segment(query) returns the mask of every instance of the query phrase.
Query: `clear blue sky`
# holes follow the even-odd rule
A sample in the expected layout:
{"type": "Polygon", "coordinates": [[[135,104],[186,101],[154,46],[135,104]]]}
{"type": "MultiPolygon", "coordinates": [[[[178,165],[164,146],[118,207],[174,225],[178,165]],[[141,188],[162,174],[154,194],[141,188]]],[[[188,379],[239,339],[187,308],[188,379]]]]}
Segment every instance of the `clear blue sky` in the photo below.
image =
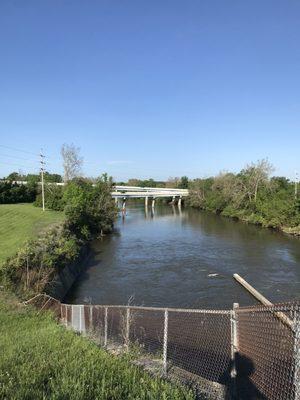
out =
{"type": "MultiPolygon", "coordinates": [[[[125,0],[96,1],[56,0],[0,0],[0,144],[35,153],[42,147],[48,157],[50,170],[61,172],[59,154],[62,143],[73,143],[80,147],[85,161],[84,170],[87,175],[97,175],[106,170],[117,179],[132,177],[151,177],[164,179],[170,176],[188,175],[192,177],[214,174],[221,170],[239,170],[248,162],[267,157],[275,165],[277,174],[293,177],[295,169],[300,170],[300,3],[296,0],[226,0],[163,1],[125,0]]],[[[36,169],[36,156],[0,147],[0,176],[20,168],[25,172],[36,169]]]]}

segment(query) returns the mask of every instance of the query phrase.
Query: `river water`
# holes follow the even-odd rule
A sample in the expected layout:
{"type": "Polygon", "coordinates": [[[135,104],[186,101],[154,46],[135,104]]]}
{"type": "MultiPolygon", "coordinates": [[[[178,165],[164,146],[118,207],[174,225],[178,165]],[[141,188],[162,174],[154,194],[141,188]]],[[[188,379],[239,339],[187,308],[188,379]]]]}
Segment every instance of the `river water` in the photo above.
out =
{"type": "Polygon", "coordinates": [[[72,288],[66,300],[71,303],[116,304],[128,304],[152,306],[203,308],[230,308],[233,302],[238,302],[242,305],[254,304],[255,300],[232,279],[233,273],[238,273],[274,303],[299,298],[300,288],[300,243],[299,239],[286,236],[280,233],[235,221],[208,213],[186,208],[179,210],[177,206],[157,205],[153,215],[150,211],[145,215],[144,204],[136,203],[128,206],[125,218],[119,217],[115,233],[93,243],[91,256],[87,262],[86,268],[72,288]]]}

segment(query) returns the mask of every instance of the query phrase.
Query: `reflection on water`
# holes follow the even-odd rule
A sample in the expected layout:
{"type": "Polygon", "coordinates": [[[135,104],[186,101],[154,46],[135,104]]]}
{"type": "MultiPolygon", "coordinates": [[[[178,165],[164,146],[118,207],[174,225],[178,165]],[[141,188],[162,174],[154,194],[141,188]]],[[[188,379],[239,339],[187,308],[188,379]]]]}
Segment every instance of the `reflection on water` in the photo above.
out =
{"type": "Polygon", "coordinates": [[[179,307],[215,307],[224,308],[231,307],[233,302],[238,302],[242,305],[255,303],[253,299],[232,278],[233,273],[239,273],[270,300],[275,302],[299,297],[300,281],[300,241],[269,230],[237,222],[221,217],[191,209],[180,209],[176,206],[157,206],[154,211],[149,207],[146,213],[143,204],[135,204],[128,207],[124,218],[120,217],[116,225],[116,232],[93,244],[93,252],[86,269],[72,289],[67,300],[74,303],[91,302],[95,304],[127,304],[129,298],[133,298],[133,303],[139,305],[179,307]]]}

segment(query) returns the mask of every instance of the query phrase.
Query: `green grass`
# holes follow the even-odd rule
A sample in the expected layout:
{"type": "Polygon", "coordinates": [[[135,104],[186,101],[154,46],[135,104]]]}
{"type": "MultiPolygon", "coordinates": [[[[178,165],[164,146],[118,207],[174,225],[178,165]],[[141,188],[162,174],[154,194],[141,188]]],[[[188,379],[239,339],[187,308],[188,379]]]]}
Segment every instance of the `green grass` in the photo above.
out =
{"type": "Polygon", "coordinates": [[[18,306],[17,303],[8,305],[9,299],[0,293],[0,398],[15,400],[37,400],[41,399],[64,400],[93,400],[100,399],[106,400],[139,399],[144,400],[151,399],[190,400],[194,398],[191,393],[180,387],[174,386],[158,378],[151,377],[141,370],[133,366],[124,358],[118,358],[108,354],[93,343],[58,325],[49,314],[38,314],[34,310],[18,306]]]}
{"type": "Polygon", "coordinates": [[[63,212],[47,211],[43,212],[41,208],[35,207],[31,204],[6,204],[4,205],[0,205],[0,264],[8,257],[16,253],[17,249],[27,240],[36,236],[44,229],[48,226],[62,220],[63,216],[63,212]]]}

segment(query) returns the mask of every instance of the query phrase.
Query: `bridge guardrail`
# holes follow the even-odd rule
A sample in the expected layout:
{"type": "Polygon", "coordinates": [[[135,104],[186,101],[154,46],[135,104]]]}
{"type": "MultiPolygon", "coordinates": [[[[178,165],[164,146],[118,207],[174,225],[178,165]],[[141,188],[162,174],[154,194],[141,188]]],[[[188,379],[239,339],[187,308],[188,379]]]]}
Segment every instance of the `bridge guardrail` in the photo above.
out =
{"type": "Polygon", "coordinates": [[[116,191],[131,191],[148,192],[163,191],[181,193],[187,193],[189,192],[188,189],[167,188],[165,187],[161,188],[159,187],[145,187],[125,186],[115,186],[112,188],[116,191]]]}

